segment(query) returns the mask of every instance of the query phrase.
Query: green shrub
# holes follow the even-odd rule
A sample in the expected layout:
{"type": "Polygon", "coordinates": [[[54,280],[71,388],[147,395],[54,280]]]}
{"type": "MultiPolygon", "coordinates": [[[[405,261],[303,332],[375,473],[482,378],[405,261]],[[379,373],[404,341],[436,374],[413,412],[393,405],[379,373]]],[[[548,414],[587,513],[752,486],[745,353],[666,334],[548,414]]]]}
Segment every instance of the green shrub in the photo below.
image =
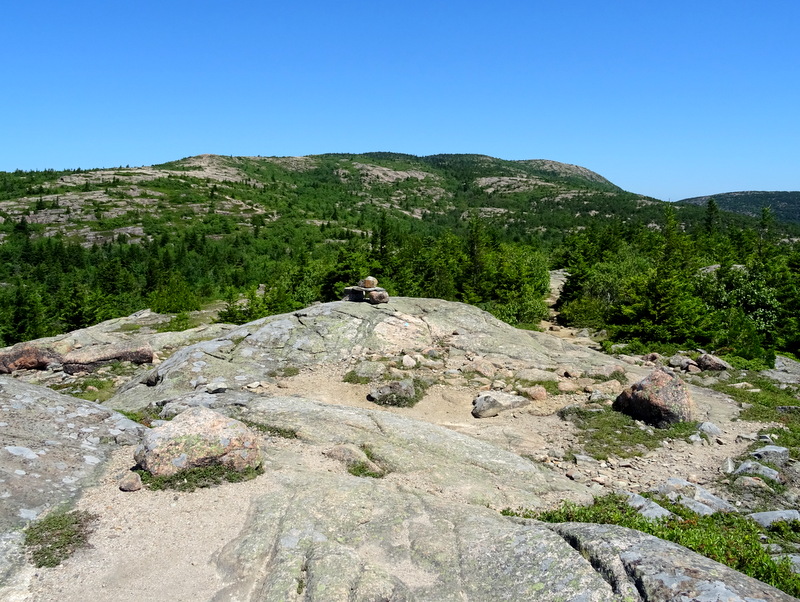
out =
{"type": "Polygon", "coordinates": [[[73,554],[76,550],[88,546],[88,538],[93,530],[93,526],[97,519],[96,515],[83,511],[72,511],[70,512],[56,512],[34,523],[25,530],[25,537],[24,544],[36,567],[55,567],[73,554]]]}
{"type": "Polygon", "coordinates": [[[345,374],[343,378],[343,382],[351,384],[367,384],[371,382],[371,378],[364,376],[359,376],[353,369],[345,374]]]}
{"type": "Polygon", "coordinates": [[[135,470],[141,477],[144,485],[153,490],[164,490],[168,489],[191,492],[198,488],[207,488],[226,482],[240,482],[253,479],[264,472],[263,467],[255,468],[249,467],[242,471],[237,471],[220,464],[212,464],[212,465],[184,470],[170,476],[155,476],[147,471],[140,469],[135,470]]]}
{"type": "Polygon", "coordinates": [[[606,407],[566,407],[559,414],[563,419],[571,421],[579,430],[580,445],[586,453],[597,459],[606,459],[611,455],[619,457],[640,456],[648,450],[658,448],[664,439],[684,439],[697,430],[697,422],[682,422],[674,424],[664,430],[653,427],[643,429],[629,416],[606,407]]]}
{"type": "MultiPolygon", "coordinates": [[[[655,520],[646,519],[626,503],[626,497],[612,494],[595,500],[591,506],[580,506],[566,501],[558,510],[538,512],[521,509],[517,511],[504,510],[504,514],[555,523],[566,522],[581,522],[619,525],[641,531],[684,546],[698,553],[773,586],[793,596],[800,596],[800,576],[793,573],[788,562],[774,560],[762,545],[762,538],[778,542],[777,533],[770,534],[754,521],[740,514],[718,512],[708,516],[701,516],[679,505],[660,499],[655,500],[677,516],[655,520]]],[[[796,533],[794,525],[787,528],[796,533]]]]}
{"type": "Polygon", "coordinates": [[[289,427],[279,427],[274,425],[270,425],[246,419],[240,419],[241,422],[254,429],[273,436],[290,439],[298,439],[298,433],[296,429],[289,427]]]}

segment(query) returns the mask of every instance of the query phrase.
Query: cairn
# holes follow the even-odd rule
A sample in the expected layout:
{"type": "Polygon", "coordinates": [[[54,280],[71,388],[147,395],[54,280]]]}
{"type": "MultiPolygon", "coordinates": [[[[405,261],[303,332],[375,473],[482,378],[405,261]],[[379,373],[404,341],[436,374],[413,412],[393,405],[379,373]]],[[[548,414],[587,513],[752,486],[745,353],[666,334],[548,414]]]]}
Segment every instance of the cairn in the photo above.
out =
{"type": "Polygon", "coordinates": [[[383,303],[388,303],[389,297],[385,289],[377,286],[377,279],[371,276],[359,281],[358,286],[352,286],[344,288],[344,296],[343,301],[361,302],[365,301],[371,304],[375,305],[383,303]]]}

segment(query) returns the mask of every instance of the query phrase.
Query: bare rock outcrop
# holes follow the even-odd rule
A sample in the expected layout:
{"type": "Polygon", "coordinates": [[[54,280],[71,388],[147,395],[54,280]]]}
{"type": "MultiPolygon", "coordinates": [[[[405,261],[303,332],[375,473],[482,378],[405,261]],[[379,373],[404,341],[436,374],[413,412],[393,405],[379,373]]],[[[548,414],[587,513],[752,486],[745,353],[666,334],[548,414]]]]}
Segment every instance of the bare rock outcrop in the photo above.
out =
{"type": "Polygon", "coordinates": [[[13,546],[2,545],[4,541],[19,538],[19,528],[61,504],[75,499],[84,488],[95,480],[111,450],[119,446],[137,443],[145,428],[120,414],[98,404],[58,393],[47,388],[30,385],[8,377],[0,377],[0,500],[0,584],[19,556],[13,546]]]}
{"type": "Polygon", "coordinates": [[[263,380],[266,374],[322,364],[343,364],[362,360],[365,355],[385,356],[400,355],[407,349],[420,350],[445,347],[457,351],[463,356],[490,358],[495,365],[507,366],[513,373],[530,368],[543,378],[559,379],[553,372],[566,355],[583,365],[587,373],[598,373],[619,363],[612,358],[542,333],[518,330],[473,306],[434,299],[398,298],[388,304],[372,305],[366,303],[336,302],[320,304],[292,313],[266,317],[238,327],[223,336],[184,347],[139,380],[129,383],[111,400],[110,405],[118,409],[133,410],[191,391],[206,389],[215,382],[246,383],[263,380]]]}
{"type": "Polygon", "coordinates": [[[693,420],[695,415],[694,403],[688,389],[683,380],[667,369],[659,367],[644,379],[634,384],[619,395],[614,402],[613,409],[624,413],[636,419],[660,428],[664,428],[676,422],[693,420]]]}

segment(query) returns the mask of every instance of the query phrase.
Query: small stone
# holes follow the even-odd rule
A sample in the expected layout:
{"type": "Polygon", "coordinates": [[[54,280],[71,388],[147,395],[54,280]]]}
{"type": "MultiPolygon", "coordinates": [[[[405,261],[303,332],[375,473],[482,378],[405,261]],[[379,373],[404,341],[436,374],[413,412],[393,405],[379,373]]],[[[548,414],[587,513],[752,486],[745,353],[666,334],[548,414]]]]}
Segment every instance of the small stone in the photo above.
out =
{"type": "Polygon", "coordinates": [[[130,470],[119,482],[119,489],[124,492],[132,492],[142,490],[142,483],[140,475],[130,470]]]}
{"type": "Polygon", "coordinates": [[[747,476],[743,476],[738,478],[734,482],[735,485],[742,488],[757,489],[764,489],[770,492],[774,491],[760,478],[747,476]]]}
{"type": "Polygon", "coordinates": [[[520,388],[519,393],[524,396],[527,397],[533,401],[542,401],[547,399],[547,391],[542,385],[536,385],[532,387],[520,388]]]}
{"type": "Polygon", "coordinates": [[[578,482],[582,482],[586,481],[587,477],[581,472],[577,470],[571,470],[566,473],[567,477],[574,481],[578,482]]]}
{"type": "Polygon", "coordinates": [[[699,431],[711,436],[715,436],[722,435],[722,431],[718,426],[711,422],[702,422],[698,427],[699,431]]]}
{"type": "Polygon", "coordinates": [[[407,369],[412,369],[416,367],[417,363],[410,355],[404,355],[402,359],[402,366],[407,369]]]}
{"type": "Polygon", "coordinates": [[[720,468],[720,471],[725,474],[729,474],[733,473],[736,468],[734,460],[728,456],[723,462],[720,468]]]}

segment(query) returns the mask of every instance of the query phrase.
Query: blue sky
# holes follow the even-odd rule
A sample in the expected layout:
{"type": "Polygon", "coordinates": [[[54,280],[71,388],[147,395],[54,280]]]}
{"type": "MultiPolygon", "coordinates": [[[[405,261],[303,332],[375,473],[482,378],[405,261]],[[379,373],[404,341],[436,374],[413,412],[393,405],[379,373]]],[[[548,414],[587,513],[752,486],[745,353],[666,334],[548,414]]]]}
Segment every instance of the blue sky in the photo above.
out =
{"type": "Polygon", "coordinates": [[[625,189],[667,200],[737,190],[800,190],[800,1],[687,1],[651,2],[620,0],[454,2],[409,0],[395,3],[364,2],[142,1],[135,3],[31,0],[6,4],[0,24],[0,170],[148,165],[202,153],[275,156],[344,152],[390,151],[424,155],[440,153],[480,153],[507,159],[551,159],[591,168],[625,189]]]}

